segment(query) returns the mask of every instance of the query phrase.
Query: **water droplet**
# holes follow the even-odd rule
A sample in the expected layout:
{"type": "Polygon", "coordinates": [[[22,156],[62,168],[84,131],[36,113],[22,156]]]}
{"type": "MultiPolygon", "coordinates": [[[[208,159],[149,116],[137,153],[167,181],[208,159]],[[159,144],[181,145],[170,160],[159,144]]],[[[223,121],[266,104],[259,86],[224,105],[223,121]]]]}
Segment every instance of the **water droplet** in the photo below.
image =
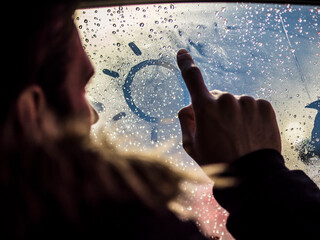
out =
{"type": "Polygon", "coordinates": [[[178,25],[175,25],[174,28],[177,29],[178,27],[178,25]]]}
{"type": "Polygon", "coordinates": [[[140,27],[144,27],[144,23],[140,23],[139,25],[140,27]]]}
{"type": "Polygon", "coordinates": [[[88,23],[88,20],[86,19],[85,18],[84,23],[88,23]]]}
{"type": "Polygon", "coordinates": [[[168,22],[171,23],[174,21],[171,19],[169,19],[168,22]]]}
{"type": "Polygon", "coordinates": [[[136,7],[136,11],[140,11],[140,7],[136,7]]]}
{"type": "Polygon", "coordinates": [[[159,21],[155,21],[155,24],[159,24],[159,21]]]}

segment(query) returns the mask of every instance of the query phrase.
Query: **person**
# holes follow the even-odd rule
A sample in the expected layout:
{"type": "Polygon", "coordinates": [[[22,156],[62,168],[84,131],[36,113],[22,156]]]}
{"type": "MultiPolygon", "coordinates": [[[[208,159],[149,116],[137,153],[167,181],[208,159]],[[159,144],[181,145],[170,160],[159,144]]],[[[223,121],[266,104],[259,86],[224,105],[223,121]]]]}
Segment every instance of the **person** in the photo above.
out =
{"type": "MultiPolygon", "coordinates": [[[[97,121],[97,116],[85,98],[85,87],[94,72],[93,68],[81,45],[78,34],[71,18],[75,5],[72,1],[56,1],[29,3],[14,7],[16,19],[10,19],[10,24],[5,24],[3,31],[7,33],[4,50],[14,51],[4,55],[6,60],[5,67],[11,78],[4,78],[6,85],[1,95],[2,111],[0,122],[1,133],[0,138],[0,230],[2,239],[14,239],[99,238],[103,237],[122,239],[206,239],[192,221],[182,222],[167,206],[179,194],[179,183],[189,178],[186,174],[173,170],[151,156],[122,155],[106,141],[97,146],[88,137],[91,125],[97,121]],[[18,44],[12,39],[22,39],[18,44]]],[[[230,213],[228,228],[236,239],[279,239],[318,238],[319,189],[302,172],[290,172],[284,165],[280,153],[280,138],[273,110],[268,102],[241,96],[238,100],[233,96],[216,91],[210,94],[204,85],[199,69],[195,66],[189,53],[182,49],[178,54],[178,63],[192,98],[192,105],[181,110],[179,114],[183,136],[184,149],[201,165],[216,163],[227,163],[226,169],[218,176],[214,190],[215,197],[230,213]],[[219,185],[220,179],[227,179],[227,184],[219,185]]]]}
{"type": "Polygon", "coordinates": [[[265,100],[255,99],[249,96],[236,96],[216,90],[209,92],[205,85],[200,70],[195,64],[188,50],[182,49],[177,53],[177,61],[191,96],[192,104],[182,109],[179,113],[184,148],[191,157],[208,171],[216,169],[218,164],[221,171],[215,173],[212,177],[216,180],[213,189],[213,194],[220,205],[230,213],[227,222],[227,228],[236,240],[248,239],[320,239],[320,191],[316,184],[304,173],[299,170],[290,171],[285,165],[281,152],[281,140],[275,114],[271,104],[265,100]]]}
{"type": "Polygon", "coordinates": [[[76,1],[26,1],[7,9],[14,9],[14,15],[2,30],[6,33],[3,56],[6,61],[4,69],[10,74],[9,78],[2,76],[5,86],[1,94],[2,113],[0,120],[0,239],[111,239],[148,239],[152,240],[169,239],[199,240],[208,239],[199,230],[193,221],[182,221],[168,206],[180,193],[180,182],[193,178],[185,173],[172,169],[161,160],[153,156],[125,154],[117,150],[104,138],[96,145],[89,137],[90,127],[98,120],[97,115],[85,98],[85,88],[94,71],[89,59],[82,46],[72,16],[76,1]]]}

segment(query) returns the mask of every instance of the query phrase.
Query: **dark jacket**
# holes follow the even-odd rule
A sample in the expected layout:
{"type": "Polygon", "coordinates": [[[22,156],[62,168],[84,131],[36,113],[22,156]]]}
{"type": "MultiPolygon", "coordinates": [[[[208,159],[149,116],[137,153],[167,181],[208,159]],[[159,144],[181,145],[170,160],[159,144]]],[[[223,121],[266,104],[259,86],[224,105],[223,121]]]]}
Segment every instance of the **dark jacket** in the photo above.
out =
{"type": "Polygon", "coordinates": [[[247,239],[273,239],[290,240],[294,239],[305,240],[316,240],[320,239],[320,191],[316,184],[303,172],[299,170],[290,170],[285,166],[283,157],[277,151],[266,149],[249,154],[233,163],[229,170],[222,175],[222,177],[237,177],[240,182],[238,185],[226,188],[214,188],[213,193],[216,199],[230,214],[227,221],[227,227],[229,231],[237,240],[247,239]]]}
{"type": "Polygon", "coordinates": [[[132,155],[122,156],[105,143],[99,151],[84,139],[72,136],[57,142],[49,142],[45,144],[35,144],[31,142],[21,140],[20,150],[5,151],[0,149],[0,238],[5,240],[14,239],[24,240],[45,239],[112,239],[167,240],[202,240],[206,239],[194,222],[183,222],[167,208],[167,203],[176,195],[180,179],[172,170],[161,163],[153,161],[155,159],[132,155]],[[148,196],[147,201],[143,196],[148,196]]]}
{"type": "MultiPolygon", "coordinates": [[[[106,201],[104,205],[94,209],[84,206],[82,214],[86,217],[78,224],[68,222],[63,214],[59,214],[59,209],[52,209],[56,211],[39,224],[30,226],[29,230],[25,236],[21,238],[13,238],[16,239],[47,239],[51,240],[58,239],[85,239],[124,240],[203,240],[207,239],[199,231],[194,222],[184,222],[178,219],[174,214],[169,211],[165,211],[156,213],[139,203],[122,203],[110,201],[106,201]]],[[[12,236],[6,236],[0,239],[13,239],[12,236]]]]}

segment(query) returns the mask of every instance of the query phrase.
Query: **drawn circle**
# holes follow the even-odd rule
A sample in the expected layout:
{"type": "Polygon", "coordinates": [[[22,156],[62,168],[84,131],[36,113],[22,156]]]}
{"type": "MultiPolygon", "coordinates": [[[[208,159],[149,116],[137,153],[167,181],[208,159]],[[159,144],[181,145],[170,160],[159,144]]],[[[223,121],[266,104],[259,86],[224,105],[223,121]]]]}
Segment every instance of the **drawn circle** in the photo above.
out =
{"type": "Polygon", "coordinates": [[[141,110],[135,103],[132,96],[131,91],[131,85],[135,76],[137,72],[146,67],[155,65],[163,67],[173,72],[175,76],[177,76],[182,89],[183,89],[184,100],[184,104],[187,105],[189,104],[190,100],[189,94],[182,78],[179,70],[173,65],[167,62],[160,59],[151,59],[142,62],[138,64],[131,68],[123,86],[123,91],[125,100],[132,112],[140,118],[148,122],[152,122],[155,123],[160,122],[161,119],[157,117],[151,116],[141,110]]]}

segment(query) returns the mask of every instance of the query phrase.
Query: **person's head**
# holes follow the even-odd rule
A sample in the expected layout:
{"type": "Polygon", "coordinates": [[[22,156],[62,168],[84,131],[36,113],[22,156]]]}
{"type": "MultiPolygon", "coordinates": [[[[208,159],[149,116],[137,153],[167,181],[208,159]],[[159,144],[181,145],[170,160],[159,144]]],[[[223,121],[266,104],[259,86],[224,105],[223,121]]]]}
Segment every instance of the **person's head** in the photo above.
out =
{"type": "Polygon", "coordinates": [[[55,134],[59,132],[58,125],[70,119],[77,120],[88,134],[91,126],[97,119],[97,115],[87,101],[85,97],[85,87],[94,72],[93,68],[82,46],[75,26],[72,17],[76,5],[75,1],[62,1],[57,0],[44,3],[39,2],[33,3],[28,1],[28,9],[21,5],[14,11],[18,25],[9,23],[8,32],[11,37],[8,41],[11,52],[6,62],[6,69],[10,70],[10,79],[6,79],[1,101],[4,106],[1,118],[1,126],[11,123],[11,131],[39,139],[42,135],[55,134]],[[12,38],[20,40],[13,43],[12,38]]]}
{"type": "MultiPolygon", "coordinates": [[[[3,106],[0,121],[0,200],[0,228],[1,236],[15,236],[7,239],[37,239],[29,236],[44,236],[49,239],[66,235],[65,230],[80,236],[84,232],[83,228],[89,228],[101,219],[105,218],[114,226],[122,226],[128,212],[124,211],[125,216],[112,212],[113,204],[123,204],[120,209],[130,209],[136,206],[131,214],[146,207],[162,213],[167,210],[167,206],[180,192],[180,183],[190,178],[185,174],[173,170],[162,161],[152,156],[121,155],[107,142],[103,142],[98,148],[92,144],[88,135],[91,126],[97,118],[85,98],[85,87],[94,70],[82,46],[72,18],[75,7],[75,0],[52,0],[39,2],[24,1],[28,2],[10,9],[15,19],[10,19],[5,26],[6,37],[4,46],[10,53],[5,55],[5,70],[11,75],[7,78],[2,77],[4,87],[0,96],[0,102],[3,106]],[[80,133],[66,132],[69,123],[80,124],[80,133]]],[[[148,219],[138,213],[136,218],[148,219]]],[[[99,229],[104,231],[105,225],[99,229]]],[[[131,227],[136,226],[128,222],[131,227]]]]}

